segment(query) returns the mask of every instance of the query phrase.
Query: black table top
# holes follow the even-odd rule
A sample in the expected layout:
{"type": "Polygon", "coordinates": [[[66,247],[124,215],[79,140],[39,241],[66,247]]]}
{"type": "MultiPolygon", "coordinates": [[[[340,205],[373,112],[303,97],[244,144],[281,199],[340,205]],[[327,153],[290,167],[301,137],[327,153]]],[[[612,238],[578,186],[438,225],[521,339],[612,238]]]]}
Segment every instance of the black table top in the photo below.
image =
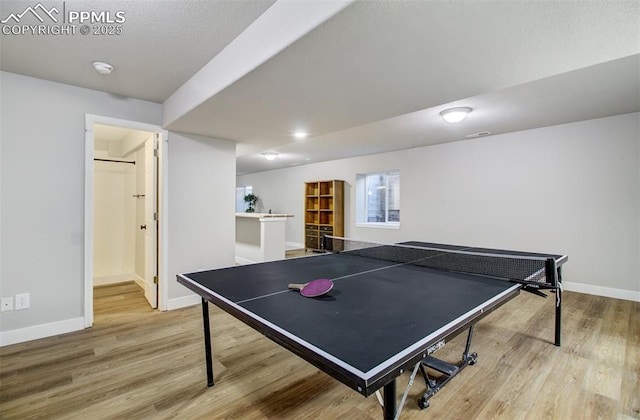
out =
{"type": "MultiPolygon", "coordinates": [[[[519,293],[520,285],[495,278],[443,271],[409,264],[402,264],[354,255],[347,253],[327,254],[178,275],[179,282],[262,333],[363,394],[368,395],[400,373],[401,369],[423,357],[427,348],[447,336],[454,335],[519,293]],[[288,283],[305,283],[318,278],[328,278],[334,280],[334,287],[327,295],[316,298],[304,298],[296,291],[287,289],[288,283]]],[[[437,244],[412,242],[404,245],[419,246],[443,246],[437,244]]],[[[538,256],[549,256],[545,254],[522,253],[538,256]]],[[[485,250],[494,254],[498,250],[485,250]]]]}

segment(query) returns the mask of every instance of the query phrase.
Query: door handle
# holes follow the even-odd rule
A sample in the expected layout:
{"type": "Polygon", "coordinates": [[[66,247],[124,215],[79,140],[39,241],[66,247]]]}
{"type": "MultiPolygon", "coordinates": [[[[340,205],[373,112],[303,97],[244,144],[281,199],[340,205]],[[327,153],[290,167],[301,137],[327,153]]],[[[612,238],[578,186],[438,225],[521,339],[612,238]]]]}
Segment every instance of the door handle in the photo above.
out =
{"type": "Polygon", "coordinates": [[[146,230],[147,227],[146,224],[144,224],[140,226],[141,231],[142,230],[146,230]]]}

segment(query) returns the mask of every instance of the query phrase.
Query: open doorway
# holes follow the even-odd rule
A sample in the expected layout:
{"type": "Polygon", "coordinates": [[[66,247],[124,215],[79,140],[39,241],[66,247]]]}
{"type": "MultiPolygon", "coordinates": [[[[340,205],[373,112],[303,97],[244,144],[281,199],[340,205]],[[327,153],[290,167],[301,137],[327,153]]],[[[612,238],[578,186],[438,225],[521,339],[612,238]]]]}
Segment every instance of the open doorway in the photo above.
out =
{"type": "Polygon", "coordinates": [[[95,124],[94,129],[94,286],[103,286],[126,282],[135,282],[144,292],[145,297],[152,308],[157,308],[157,225],[156,221],[157,207],[157,164],[156,151],[157,133],[100,124],[95,124]]]}
{"type": "Polygon", "coordinates": [[[146,124],[88,115],[86,119],[85,158],[85,328],[93,325],[93,287],[114,285],[125,282],[134,282],[141,290],[149,306],[153,308],[166,309],[166,286],[162,275],[164,263],[162,256],[163,240],[161,217],[163,205],[163,181],[162,146],[168,134],[159,127],[146,124]]]}

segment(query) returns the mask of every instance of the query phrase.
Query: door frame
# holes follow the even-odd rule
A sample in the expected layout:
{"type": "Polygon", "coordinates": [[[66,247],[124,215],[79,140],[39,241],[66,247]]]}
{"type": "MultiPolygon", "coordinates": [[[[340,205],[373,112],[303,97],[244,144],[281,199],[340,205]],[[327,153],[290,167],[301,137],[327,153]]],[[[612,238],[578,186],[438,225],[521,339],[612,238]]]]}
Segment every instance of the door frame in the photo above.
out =
{"type": "Polygon", "coordinates": [[[157,242],[158,254],[158,309],[162,311],[168,310],[168,260],[167,255],[168,233],[168,168],[167,161],[169,132],[157,125],[91,114],[85,114],[85,176],[84,219],[84,318],[85,328],[91,327],[93,323],[93,304],[94,246],[93,242],[94,238],[94,184],[94,124],[102,124],[158,133],[160,137],[158,144],[158,213],[159,217],[157,242]]]}

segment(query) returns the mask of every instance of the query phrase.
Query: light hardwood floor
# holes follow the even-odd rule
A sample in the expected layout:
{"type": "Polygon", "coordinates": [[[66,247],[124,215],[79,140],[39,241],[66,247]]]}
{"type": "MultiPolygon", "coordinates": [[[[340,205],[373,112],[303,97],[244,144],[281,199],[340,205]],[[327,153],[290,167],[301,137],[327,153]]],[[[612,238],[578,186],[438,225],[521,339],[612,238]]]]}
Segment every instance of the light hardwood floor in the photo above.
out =
{"type": "MultiPolygon", "coordinates": [[[[216,386],[206,388],[200,305],[162,313],[149,309],[140,289],[133,283],[95,288],[95,324],[92,328],[68,334],[0,348],[0,418],[5,419],[45,418],[50,419],[225,419],[381,419],[382,413],[375,397],[365,398],[272,342],[214,306],[210,304],[216,386]]],[[[553,333],[553,299],[543,299],[527,293],[522,294],[491,314],[476,326],[472,350],[478,352],[478,363],[467,368],[432,399],[430,408],[419,410],[415,401],[424,390],[424,385],[417,377],[402,413],[401,419],[479,419],[492,418],[515,419],[640,419],[640,303],[573,293],[564,293],[563,347],[551,345],[553,333]]],[[[465,337],[459,336],[437,353],[440,358],[457,362],[465,337]]],[[[405,374],[398,382],[398,394],[409,379],[405,374]]]]}

